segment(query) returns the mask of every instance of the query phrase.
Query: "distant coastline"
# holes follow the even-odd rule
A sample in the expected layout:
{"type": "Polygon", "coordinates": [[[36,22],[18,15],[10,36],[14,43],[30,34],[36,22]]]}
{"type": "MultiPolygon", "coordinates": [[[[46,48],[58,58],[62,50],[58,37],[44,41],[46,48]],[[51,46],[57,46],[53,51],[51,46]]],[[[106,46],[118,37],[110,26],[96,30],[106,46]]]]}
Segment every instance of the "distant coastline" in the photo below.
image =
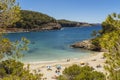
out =
{"type": "MultiPolygon", "coordinates": [[[[30,29],[16,28],[8,28],[4,29],[0,28],[0,32],[5,33],[15,33],[28,32],[35,32],[46,31],[57,30],[61,30],[65,27],[59,26],[61,27],[55,27],[57,26],[49,27],[48,25],[48,27],[40,29],[30,29]]],[[[71,25],[67,26],[65,26],[69,28],[74,27],[91,27],[99,25],[97,24],[88,24],[87,26],[85,22],[85,26],[69,26],[71,25]]]]}
{"type": "MultiPolygon", "coordinates": [[[[89,27],[99,25],[101,24],[94,23],[80,22],[76,21],[72,21],[64,19],[62,19],[58,20],[53,17],[50,16],[42,13],[33,11],[25,10],[21,10],[21,18],[22,16],[21,20],[15,23],[11,26],[8,26],[4,32],[8,33],[19,32],[32,32],[30,31],[35,32],[49,30],[61,30],[61,28],[66,27],[89,27]]],[[[0,29],[1,33],[3,31],[1,27],[0,29]]]]}

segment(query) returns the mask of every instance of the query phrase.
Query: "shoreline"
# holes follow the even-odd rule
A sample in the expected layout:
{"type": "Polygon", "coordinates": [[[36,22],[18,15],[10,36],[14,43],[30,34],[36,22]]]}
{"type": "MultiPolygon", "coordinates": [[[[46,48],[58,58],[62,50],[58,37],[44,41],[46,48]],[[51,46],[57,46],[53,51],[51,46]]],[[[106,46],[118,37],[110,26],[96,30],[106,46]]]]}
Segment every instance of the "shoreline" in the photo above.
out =
{"type": "MultiPolygon", "coordinates": [[[[80,27],[74,26],[76,27],[62,27],[59,29],[46,29],[34,30],[28,30],[20,28],[21,29],[17,28],[19,29],[14,31],[14,27],[13,30],[1,30],[1,27],[0,30],[1,32],[0,33],[9,33],[7,34],[12,33],[22,33],[35,32],[39,32],[46,31],[59,30],[63,30],[63,28],[77,28],[90,27],[97,27],[95,26],[78,26],[80,27]]],[[[15,27],[15,29],[16,29],[16,28],[15,27]]]]}
{"type": "Polygon", "coordinates": [[[23,61],[24,64],[39,64],[52,63],[62,62],[66,62],[68,60],[66,59],[71,59],[69,60],[74,61],[88,58],[98,55],[100,53],[104,53],[102,52],[94,52],[93,50],[93,52],[87,55],[84,55],[84,56],[77,58],[79,57],[72,58],[65,58],[61,59],[49,60],[35,61],[27,61],[25,62],[23,61]]]}
{"type": "Polygon", "coordinates": [[[104,52],[97,52],[94,54],[92,54],[88,56],[82,57],[84,58],[79,59],[75,58],[77,59],[70,59],[70,61],[65,60],[53,61],[41,61],[35,62],[23,63],[25,64],[25,68],[29,63],[30,67],[29,66],[30,70],[30,71],[34,73],[35,70],[42,74],[43,74],[43,78],[48,78],[45,80],[56,80],[51,78],[56,75],[58,74],[55,73],[56,67],[56,65],[61,65],[62,67],[60,75],[61,75],[63,70],[67,67],[72,66],[74,64],[75,64],[79,65],[84,66],[80,64],[84,63],[84,65],[87,64],[89,66],[93,67],[96,71],[103,72],[105,75],[106,71],[104,70],[105,60],[103,57],[104,52]],[[51,66],[52,71],[47,71],[47,66],[51,66]],[[99,68],[96,66],[100,65],[100,67],[99,68]]]}

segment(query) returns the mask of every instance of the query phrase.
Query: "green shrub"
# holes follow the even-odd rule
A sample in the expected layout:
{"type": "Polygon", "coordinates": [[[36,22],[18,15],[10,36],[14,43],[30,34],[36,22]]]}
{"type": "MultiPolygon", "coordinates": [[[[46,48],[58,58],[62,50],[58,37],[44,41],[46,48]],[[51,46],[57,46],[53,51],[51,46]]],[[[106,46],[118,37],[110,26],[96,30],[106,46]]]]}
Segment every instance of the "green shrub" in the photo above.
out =
{"type": "Polygon", "coordinates": [[[59,76],[58,80],[105,80],[105,75],[103,73],[95,71],[94,70],[92,67],[87,66],[81,67],[77,65],[72,65],[74,66],[71,66],[67,68],[65,68],[64,72],[63,70],[63,75],[59,76]]]}
{"type": "Polygon", "coordinates": [[[8,60],[2,61],[0,64],[0,78],[2,78],[4,80],[40,80],[40,79],[42,75],[40,74],[34,74],[30,73],[29,69],[24,69],[24,64],[20,62],[10,59],[8,60]]]}

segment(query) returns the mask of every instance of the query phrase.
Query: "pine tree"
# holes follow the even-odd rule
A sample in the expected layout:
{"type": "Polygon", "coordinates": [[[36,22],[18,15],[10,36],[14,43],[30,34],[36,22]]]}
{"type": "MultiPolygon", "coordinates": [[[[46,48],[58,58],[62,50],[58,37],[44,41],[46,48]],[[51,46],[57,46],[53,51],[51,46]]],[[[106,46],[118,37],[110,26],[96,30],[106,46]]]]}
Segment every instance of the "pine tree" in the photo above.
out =
{"type": "Polygon", "coordinates": [[[0,28],[3,28],[8,27],[14,23],[20,20],[20,8],[18,4],[16,4],[16,0],[0,0],[0,28]]]}
{"type": "Polygon", "coordinates": [[[109,15],[106,19],[102,24],[103,28],[101,35],[99,38],[99,40],[98,40],[100,45],[102,46],[100,47],[107,49],[108,52],[107,53],[106,52],[104,56],[106,57],[106,61],[107,65],[106,64],[105,68],[109,73],[108,80],[120,80],[120,18],[119,16],[120,14],[112,13],[114,14],[109,15]]]}
{"type": "MultiPolygon", "coordinates": [[[[36,73],[34,74],[30,73],[29,68],[25,69],[24,66],[24,64],[18,61],[17,60],[22,56],[21,53],[21,52],[26,50],[28,49],[27,46],[29,43],[29,42],[26,38],[22,38],[22,39],[18,41],[18,40],[14,42],[9,40],[8,38],[4,38],[2,32],[0,34],[0,80],[40,80],[41,78],[41,74],[36,74],[36,73]],[[7,56],[6,60],[3,61],[2,59],[6,58],[4,57],[7,56]]],[[[0,0],[0,28],[4,29],[12,25],[18,21],[20,20],[20,7],[16,4],[16,0],[0,0]]]]}

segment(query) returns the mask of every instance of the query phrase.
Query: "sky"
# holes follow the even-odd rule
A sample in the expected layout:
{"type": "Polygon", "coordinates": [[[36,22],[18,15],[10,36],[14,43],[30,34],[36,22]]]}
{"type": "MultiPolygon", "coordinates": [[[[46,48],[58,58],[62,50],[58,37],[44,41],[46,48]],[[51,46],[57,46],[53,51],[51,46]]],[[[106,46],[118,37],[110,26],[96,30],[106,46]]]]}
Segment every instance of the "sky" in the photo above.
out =
{"type": "Polygon", "coordinates": [[[100,23],[104,21],[108,14],[110,14],[114,12],[119,13],[120,13],[120,0],[18,0],[16,1],[20,3],[19,4],[21,8],[21,9],[26,10],[30,10],[34,11],[41,12],[48,15],[53,17],[57,19],[65,19],[75,21],[85,22],[94,23],[100,23]]]}

